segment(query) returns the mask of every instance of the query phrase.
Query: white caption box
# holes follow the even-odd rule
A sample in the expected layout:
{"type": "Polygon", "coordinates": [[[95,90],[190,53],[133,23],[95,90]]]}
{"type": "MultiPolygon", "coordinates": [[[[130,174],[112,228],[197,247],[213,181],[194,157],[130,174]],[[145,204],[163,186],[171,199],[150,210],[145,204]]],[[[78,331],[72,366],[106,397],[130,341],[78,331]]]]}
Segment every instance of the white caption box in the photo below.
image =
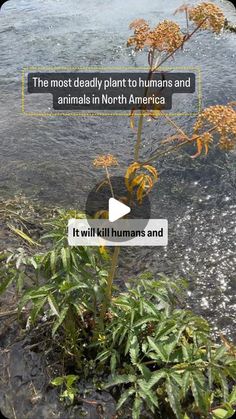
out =
{"type": "Polygon", "coordinates": [[[168,221],[165,219],[152,219],[148,220],[132,219],[122,219],[112,223],[107,220],[89,220],[89,224],[86,219],[70,219],[68,223],[68,242],[70,246],[150,246],[167,246],[168,242],[168,221]]]}

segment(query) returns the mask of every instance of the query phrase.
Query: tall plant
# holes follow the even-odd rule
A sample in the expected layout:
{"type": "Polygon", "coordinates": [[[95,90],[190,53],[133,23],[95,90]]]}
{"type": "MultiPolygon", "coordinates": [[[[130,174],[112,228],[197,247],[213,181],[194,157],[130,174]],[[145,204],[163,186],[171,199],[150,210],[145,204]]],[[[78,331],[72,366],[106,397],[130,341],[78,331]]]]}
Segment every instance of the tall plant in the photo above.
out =
{"type": "MultiPolygon", "coordinates": [[[[183,308],[182,297],[185,282],[172,280],[159,275],[157,279],[147,273],[127,282],[127,291],[113,293],[115,276],[118,263],[120,247],[115,247],[110,268],[107,272],[107,258],[104,249],[94,249],[83,247],[70,247],[67,240],[66,227],[70,218],[83,218],[84,214],[73,211],[56,211],[53,220],[46,223],[46,248],[29,238],[24,229],[32,224],[32,220],[20,213],[18,229],[10,225],[11,231],[30,246],[30,251],[20,248],[15,252],[8,251],[0,253],[0,293],[10,285],[16,283],[19,299],[19,312],[27,316],[27,325],[34,325],[42,314],[49,320],[48,326],[51,330],[50,342],[38,339],[37,345],[44,343],[58,350],[65,366],[60,377],[55,377],[51,384],[62,387],[61,397],[67,399],[72,403],[81,403],[81,397],[77,382],[80,378],[94,380],[98,389],[116,387],[117,407],[123,417],[140,418],[143,411],[154,418],[164,419],[168,418],[187,419],[198,418],[227,419],[234,414],[236,406],[236,390],[233,385],[236,381],[236,349],[223,335],[221,345],[211,340],[209,327],[206,321],[183,308]],[[35,246],[42,251],[38,254],[32,251],[35,246]],[[68,359],[70,368],[65,368],[68,359]]],[[[202,111],[197,118],[190,136],[169,114],[159,109],[149,109],[142,107],[141,111],[132,111],[130,116],[131,126],[135,133],[134,158],[125,173],[124,180],[127,189],[126,202],[132,206],[135,199],[139,204],[159,180],[158,170],[151,163],[187,145],[196,146],[196,152],[190,157],[194,159],[207,152],[214,141],[225,152],[235,147],[236,113],[232,104],[212,106],[202,111]],[[175,134],[161,140],[156,151],[144,161],[141,155],[145,118],[154,119],[162,116],[170,126],[175,129],[175,134]]],[[[184,12],[186,17],[186,29],[182,31],[175,22],[165,21],[160,23],[152,30],[145,20],[137,20],[129,26],[135,32],[128,41],[128,46],[133,46],[138,51],[146,51],[149,67],[147,76],[149,81],[157,71],[161,71],[161,65],[184,47],[185,43],[199,30],[208,29],[218,33],[224,25],[224,14],[215,4],[203,3],[193,8],[183,5],[177,12],[184,12]],[[195,25],[191,31],[191,21],[195,25]]],[[[113,197],[115,193],[110,170],[119,163],[113,155],[97,156],[93,165],[103,170],[113,197]]],[[[107,217],[107,210],[97,212],[96,217],[107,217]]]]}
{"type": "MultiPolygon", "coordinates": [[[[215,142],[222,151],[231,151],[236,145],[236,121],[235,102],[224,105],[210,106],[202,111],[197,117],[190,135],[167,113],[154,107],[150,109],[144,106],[138,111],[132,110],[130,116],[130,124],[135,133],[136,139],[134,145],[134,160],[127,169],[125,175],[125,182],[127,189],[127,200],[131,206],[133,196],[140,204],[146,195],[150,193],[159,178],[158,170],[150,164],[158,161],[162,157],[168,155],[187,145],[193,145],[197,151],[190,157],[194,159],[200,156],[203,152],[207,155],[211,145],[215,142]],[[145,118],[155,120],[161,116],[175,130],[175,134],[162,139],[154,153],[144,161],[141,155],[145,118]],[[136,129],[135,125],[135,117],[139,118],[136,129]]],[[[183,50],[186,43],[200,30],[207,30],[218,34],[224,28],[225,18],[221,9],[216,4],[204,2],[194,7],[189,6],[185,4],[176,10],[175,14],[184,12],[186,20],[186,26],[183,30],[176,22],[167,20],[162,21],[152,29],[144,19],[137,19],[129,25],[134,34],[128,39],[127,46],[134,48],[136,52],[143,52],[147,54],[148,68],[147,81],[151,80],[154,74],[162,71],[161,66],[178,52],[183,50]]],[[[112,286],[118,264],[120,249],[118,245],[114,251],[107,283],[107,297],[102,310],[103,317],[112,296],[112,286]]],[[[113,165],[117,165],[117,161],[113,155],[104,155],[95,159],[94,163],[97,167],[101,166],[105,169],[107,180],[111,188],[111,194],[114,195],[108,168],[113,165]]],[[[103,211],[97,215],[107,219],[107,213],[103,211]]],[[[148,97],[149,91],[148,86],[145,91],[145,96],[148,97]]]]}

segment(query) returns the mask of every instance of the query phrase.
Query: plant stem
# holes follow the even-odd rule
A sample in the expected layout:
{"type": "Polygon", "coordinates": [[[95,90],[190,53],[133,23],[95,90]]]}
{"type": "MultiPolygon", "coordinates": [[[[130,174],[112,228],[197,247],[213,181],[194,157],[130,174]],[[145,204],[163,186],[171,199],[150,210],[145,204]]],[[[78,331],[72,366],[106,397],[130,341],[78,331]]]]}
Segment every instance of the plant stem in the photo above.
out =
{"type": "Polygon", "coordinates": [[[108,302],[110,301],[112,294],[112,287],[113,281],[117,266],[119,254],[120,252],[120,246],[116,246],[113,255],[112,262],[110,271],[108,276],[107,285],[107,294],[106,294],[108,302]]]}
{"type": "MultiPolygon", "coordinates": [[[[178,149],[187,144],[191,144],[192,143],[201,137],[201,135],[198,136],[192,139],[189,139],[178,144],[169,148],[168,149],[158,153],[152,157],[151,157],[146,161],[141,163],[142,165],[147,164],[148,164],[158,158],[170,153],[178,149]]],[[[216,128],[217,127],[214,127],[207,131],[207,133],[209,133],[213,132],[216,128]]]]}
{"type": "MultiPolygon", "coordinates": [[[[112,293],[112,286],[115,274],[118,261],[118,258],[120,250],[120,246],[116,246],[113,254],[111,266],[107,280],[107,285],[105,299],[103,303],[102,308],[100,314],[100,319],[102,322],[102,326],[103,324],[104,316],[105,316],[107,308],[111,299],[112,293]]],[[[111,193],[113,198],[115,197],[113,188],[109,172],[107,167],[105,167],[107,179],[110,187],[111,193]]]]}
{"type": "MultiPolygon", "coordinates": [[[[149,51],[148,59],[149,65],[150,66],[147,81],[151,80],[152,77],[156,70],[162,65],[170,58],[181,48],[182,48],[187,41],[191,38],[204,23],[206,19],[204,19],[191,33],[185,36],[181,44],[173,51],[166,56],[159,64],[154,67],[153,66],[154,57],[155,53],[155,48],[151,51],[149,51]]],[[[138,126],[137,138],[135,148],[134,157],[134,161],[138,161],[139,157],[139,154],[142,140],[142,136],[143,122],[144,118],[143,109],[142,109],[140,114],[138,126]]],[[[147,87],[145,92],[144,97],[146,97],[148,92],[148,87],[147,87]]]]}
{"type": "Polygon", "coordinates": [[[110,177],[110,175],[107,167],[105,167],[106,173],[107,178],[111,192],[113,199],[114,197],[114,192],[110,177]]]}
{"type": "MultiPolygon", "coordinates": [[[[134,155],[134,160],[137,161],[138,161],[139,157],[139,155],[142,139],[142,133],[144,117],[143,109],[142,108],[141,113],[139,119],[138,127],[137,138],[135,146],[134,155]]],[[[148,59],[149,65],[149,71],[147,79],[147,81],[151,80],[153,74],[155,70],[152,69],[154,58],[155,53],[155,49],[149,51],[148,59]]],[[[148,93],[149,88],[147,87],[146,87],[144,95],[144,97],[146,97],[148,93]]]]}
{"type": "Polygon", "coordinates": [[[181,133],[181,135],[185,137],[187,139],[185,140],[191,141],[187,134],[181,129],[182,128],[178,126],[166,113],[162,112],[161,112],[162,114],[175,129],[181,133]]]}
{"type": "MultiPolygon", "coordinates": [[[[106,297],[101,309],[100,316],[100,320],[103,322],[106,311],[111,299],[112,293],[112,286],[116,271],[117,267],[120,250],[120,246],[116,246],[114,251],[110,270],[107,281],[106,297]]],[[[195,32],[202,26],[205,21],[205,18],[194,30],[191,34],[189,34],[184,38],[182,43],[172,52],[165,57],[159,64],[153,67],[153,63],[155,54],[155,49],[149,51],[148,61],[149,63],[149,71],[147,79],[149,81],[152,77],[155,71],[166,61],[175,54],[176,51],[183,47],[186,41],[190,39],[195,32]]],[[[144,109],[141,109],[138,126],[137,136],[134,153],[134,160],[138,162],[142,140],[142,134],[144,118],[144,109]]],[[[114,193],[110,178],[109,172],[106,167],[106,173],[107,177],[110,187],[113,198],[114,197],[114,193]]],[[[143,96],[146,97],[148,93],[148,87],[147,87],[143,96]]],[[[180,147],[179,146],[184,144],[182,143],[173,149],[180,147]]],[[[183,143],[191,142],[189,139],[183,143]]],[[[172,125],[176,123],[171,120],[172,125]]],[[[185,133],[181,130],[183,134],[187,137],[185,133]]],[[[178,128],[175,126],[176,130],[178,128]]]]}
{"type": "Polygon", "coordinates": [[[112,293],[112,288],[113,282],[115,275],[118,262],[118,259],[120,251],[120,246],[116,246],[113,255],[111,265],[107,280],[107,284],[106,291],[105,300],[104,300],[100,314],[100,318],[102,321],[103,322],[107,309],[111,299],[112,293]]]}
{"type": "Polygon", "coordinates": [[[134,156],[134,160],[137,161],[138,161],[140,148],[142,139],[142,132],[144,116],[142,112],[139,119],[138,127],[137,138],[137,140],[135,146],[134,156]]]}

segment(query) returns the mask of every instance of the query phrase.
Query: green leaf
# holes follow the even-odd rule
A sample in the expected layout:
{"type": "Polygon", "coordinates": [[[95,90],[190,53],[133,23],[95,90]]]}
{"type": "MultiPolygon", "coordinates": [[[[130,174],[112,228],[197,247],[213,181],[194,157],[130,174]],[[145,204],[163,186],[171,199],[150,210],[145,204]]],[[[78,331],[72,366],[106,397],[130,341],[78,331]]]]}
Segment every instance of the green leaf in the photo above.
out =
{"type": "Polygon", "coordinates": [[[29,261],[31,264],[35,269],[36,271],[38,269],[38,265],[36,259],[37,258],[32,257],[28,259],[30,260],[29,261]]]}
{"type": "Polygon", "coordinates": [[[150,302],[151,301],[143,300],[143,306],[145,310],[148,314],[155,314],[153,315],[159,314],[157,309],[156,305],[150,302]]]}
{"type": "Polygon", "coordinates": [[[116,327],[114,327],[112,336],[113,342],[114,343],[115,343],[117,339],[117,334],[119,338],[119,332],[123,329],[123,325],[122,324],[118,324],[118,326],[116,327]]]}
{"type": "Polygon", "coordinates": [[[69,308],[68,306],[65,306],[60,313],[59,317],[58,318],[54,323],[52,330],[52,336],[54,336],[56,332],[63,322],[65,318],[69,308]]]}
{"type": "Polygon", "coordinates": [[[135,322],[133,325],[134,329],[136,326],[137,328],[143,325],[144,324],[151,322],[158,322],[160,321],[160,317],[154,316],[144,316],[144,317],[135,322]]]}
{"type": "Polygon", "coordinates": [[[33,306],[33,307],[30,312],[30,315],[32,323],[34,324],[41,310],[46,303],[47,301],[47,297],[45,297],[45,298],[34,301],[33,306]]]}
{"type": "Polygon", "coordinates": [[[181,373],[178,373],[174,371],[170,371],[169,374],[173,383],[174,383],[174,381],[180,386],[178,387],[182,387],[182,378],[180,374],[181,373]]]}
{"type": "Polygon", "coordinates": [[[189,361],[191,359],[192,355],[192,345],[187,344],[189,343],[185,343],[181,345],[182,353],[184,362],[185,361],[189,361]]]}
{"type": "Polygon", "coordinates": [[[66,389],[61,395],[60,397],[63,398],[70,398],[68,399],[72,402],[70,403],[73,403],[75,395],[75,391],[70,389],[66,389]]]}
{"type": "Polygon", "coordinates": [[[95,360],[96,361],[104,362],[107,358],[108,359],[111,353],[111,351],[106,349],[107,350],[105,350],[98,354],[98,355],[95,360]]]}
{"type": "Polygon", "coordinates": [[[111,373],[114,374],[116,369],[117,361],[117,357],[115,352],[113,352],[111,358],[110,363],[111,373]]]}
{"type": "Polygon", "coordinates": [[[122,395],[118,401],[116,407],[118,411],[121,407],[129,398],[131,396],[135,393],[135,389],[132,387],[124,391],[122,395]]]}
{"type": "Polygon", "coordinates": [[[177,419],[182,419],[183,417],[183,415],[181,411],[180,399],[180,395],[178,389],[178,388],[175,383],[174,385],[173,383],[169,377],[168,377],[166,385],[166,389],[168,397],[169,402],[172,409],[175,414],[177,419]]]}
{"type": "Polygon", "coordinates": [[[133,337],[133,336],[132,332],[129,332],[128,335],[126,342],[125,351],[125,355],[127,355],[130,349],[131,344],[133,337]]]}
{"type": "Polygon", "coordinates": [[[138,359],[139,351],[139,347],[138,340],[136,336],[133,336],[130,343],[130,349],[129,351],[132,364],[135,365],[137,363],[138,359]]]}
{"type": "Polygon", "coordinates": [[[56,264],[57,256],[55,251],[53,251],[55,250],[51,251],[50,256],[50,264],[51,272],[54,273],[55,273],[56,269],[56,264]]]}
{"type": "Polygon", "coordinates": [[[168,361],[170,357],[174,350],[176,346],[178,341],[176,337],[174,336],[170,336],[167,342],[168,343],[163,344],[163,348],[168,357],[168,361]]]}
{"type": "Polygon", "coordinates": [[[183,375],[182,382],[182,388],[183,396],[185,397],[190,386],[190,383],[191,375],[189,370],[186,370],[183,375]]]}
{"type": "Polygon", "coordinates": [[[164,350],[164,349],[161,344],[156,344],[154,340],[149,335],[147,338],[150,345],[151,349],[155,351],[158,356],[159,357],[160,357],[163,362],[167,362],[168,361],[168,357],[164,350]]]}
{"type": "Polygon", "coordinates": [[[145,364],[141,364],[137,363],[136,366],[139,370],[143,376],[145,380],[149,380],[152,374],[152,373],[149,369],[145,364]]]}
{"type": "Polygon", "coordinates": [[[147,384],[144,380],[139,380],[139,383],[138,383],[141,390],[139,390],[139,393],[143,399],[147,402],[152,412],[154,412],[154,406],[157,407],[159,406],[157,397],[154,392],[150,389],[148,389],[147,384]]]}
{"type": "Polygon", "coordinates": [[[219,408],[212,411],[213,417],[213,419],[227,419],[231,418],[234,413],[234,410],[232,409],[227,409],[219,408]]]}
{"type": "MultiPolygon", "coordinates": [[[[165,325],[162,325],[157,332],[156,336],[155,337],[156,339],[160,339],[162,337],[166,335],[166,336],[168,335],[175,330],[177,326],[175,321],[167,321],[169,322],[165,325]]],[[[176,340],[177,342],[177,339],[176,340]]]]}
{"type": "Polygon", "coordinates": [[[59,310],[59,308],[55,299],[53,295],[51,293],[48,297],[48,302],[52,311],[52,313],[58,317],[60,317],[59,310]]]}
{"type": "Polygon", "coordinates": [[[132,412],[132,419],[139,419],[140,417],[142,405],[142,401],[140,397],[138,396],[136,396],[134,402],[132,412]]]}
{"type": "Polygon", "coordinates": [[[132,383],[134,383],[136,380],[137,379],[135,375],[129,374],[127,375],[120,375],[116,376],[113,380],[107,383],[104,388],[108,388],[112,386],[123,384],[132,383]]]}
{"type": "Polygon", "coordinates": [[[53,289],[54,291],[54,285],[48,285],[50,284],[37,288],[39,289],[30,289],[24,293],[20,300],[18,307],[20,313],[22,309],[29,301],[37,299],[42,299],[48,296],[53,289]]]}
{"type": "Polygon", "coordinates": [[[148,387],[150,388],[152,387],[160,381],[161,379],[166,378],[166,371],[162,370],[154,372],[153,372],[149,381],[148,382],[148,387]]]}
{"type": "Polygon", "coordinates": [[[121,344],[123,341],[125,337],[128,333],[128,331],[126,327],[124,326],[120,329],[123,330],[122,334],[120,334],[120,337],[118,345],[122,345],[121,344]]]}
{"type": "Polygon", "coordinates": [[[63,268],[66,270],[64,271],[68,271],[69,270],[67,256],[67,249],[63,247],[61,250],[61,258],[63,266],[63,268]]]}
{"type": "Polygon", "coordinates": [[[227,401],[229,392],[227,379],[224,373],[219,369],[217,369],[218,375],[220,381],[223,397],[225,403],[227,401]]]}
{"type": "Polygon", "coordinates": [[[220,346],[216,351],[212,358],[216,361],[220,360],[221,361],[223,356],[227,353],[227,350],[225,346],[220,346]]]}
{"type": "Polygon", "coordinates": [[[0,288],[0,294],[4,293],[6,290],[11,284],[15,279],[16,277],[16,275],[12,276],[11,276],[6,279],[3,281],[1,281],[0,288]]]}
{"type": "Polygon", "coordinates": [[[202,412],[206,412],[207,410],[207,405],[205,396],[206,392],[206,390],[203,385],[204,379],[199,379],[199,372],[198,375],[195,371],[191,373],[191,382],[190,384],[193,396],[196,404],[202,412]]]}
{"type": "Polygon", "coordinates": [[[76,375],[68,375],[65,377],[66,381],[66,385],[69,387],[71,387],[73,383],[77,380],[78,380],[79,377],[76,375]]]}
{"type": "Polygon", "coordinates": [[[236,387],[235,385],[229,397],[229,403],[234,404],[236,404],[236,387]]]}
{"type": "Polygon", "coordinates": [[[58,377],[57,377],[51,381],[51,384],[55,386],[60,386],[64,383],[65,379],[64,377],[60,376],[58,377]]]}

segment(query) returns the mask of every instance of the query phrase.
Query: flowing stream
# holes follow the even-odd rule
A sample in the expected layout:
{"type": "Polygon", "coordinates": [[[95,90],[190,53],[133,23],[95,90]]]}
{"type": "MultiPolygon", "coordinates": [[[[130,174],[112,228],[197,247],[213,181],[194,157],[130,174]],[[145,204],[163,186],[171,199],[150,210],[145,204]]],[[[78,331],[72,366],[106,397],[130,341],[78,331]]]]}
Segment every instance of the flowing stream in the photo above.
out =
{"type": "MultiPolygon", "coordinates": [[[[93,168],[92,161],[98,154],[111,153],[117,157],[120,164],[114,174],[122,175],[127,164],[131,163],[133,156],[134,135],[129,125],[129,117],[34,117],[21,114],[21,73],[24,66],[128,66],[135,67],[147,64],[145,54],[133,54],[126,46],[129,22],[137,18],[144,18],[154,25],[160,20],[173,18],[173,11],[182,4],[181,0],[66,0],[9,0],[2,8],[0,14],[0,131],[1,135],[0,156],[0,193],[6,197],[20,192],[45,203],[84,209],[87,195],[101,174],[93,168]]],[[[188,157],[194,150],[185,151],[160,160],[155,164],[161,176],[152,193],[152,216],[169,219],[169,244],[167,248],[145,248],[122,250],[118,279],[123,282],[144,270],[187,278],[190,282],[188,304],[198,313],[205,315],[215,328],[219,328],[224,334],[235,338],[236,320],[235,234],[236,204],[235,200],[236,172],[234,151],[227,154],[211,149],[208,156],[193,160],[188,157]]],[[[200,66],[202,71],[203,105],[224,104],[235,99],[235,60],[236,35],[228,31],[216,36],[202,30],[187,45],[184,53],[179,52],[172,64],[176,66],[200,66]]],[[[157,148],[159,140],[171,132],[161,119],[154,123],[145,122],[142,155],[146,157],[157,148]]],[[[52,108],[51,98],[36,94],[30,101],[42,111],[52,108]]],[[[231,2],[216,2],[223,8],[228,19],[236,22],[236,12],[231,2]]],[[[194,117],[179,117],[175,120],[189,132],[194,122],[194,117]]],[[[185,16],[178,14],[175,18],[183,25],[185,16]]],[[[181,105],[184,111],[184,97],[181,105]]]]}

